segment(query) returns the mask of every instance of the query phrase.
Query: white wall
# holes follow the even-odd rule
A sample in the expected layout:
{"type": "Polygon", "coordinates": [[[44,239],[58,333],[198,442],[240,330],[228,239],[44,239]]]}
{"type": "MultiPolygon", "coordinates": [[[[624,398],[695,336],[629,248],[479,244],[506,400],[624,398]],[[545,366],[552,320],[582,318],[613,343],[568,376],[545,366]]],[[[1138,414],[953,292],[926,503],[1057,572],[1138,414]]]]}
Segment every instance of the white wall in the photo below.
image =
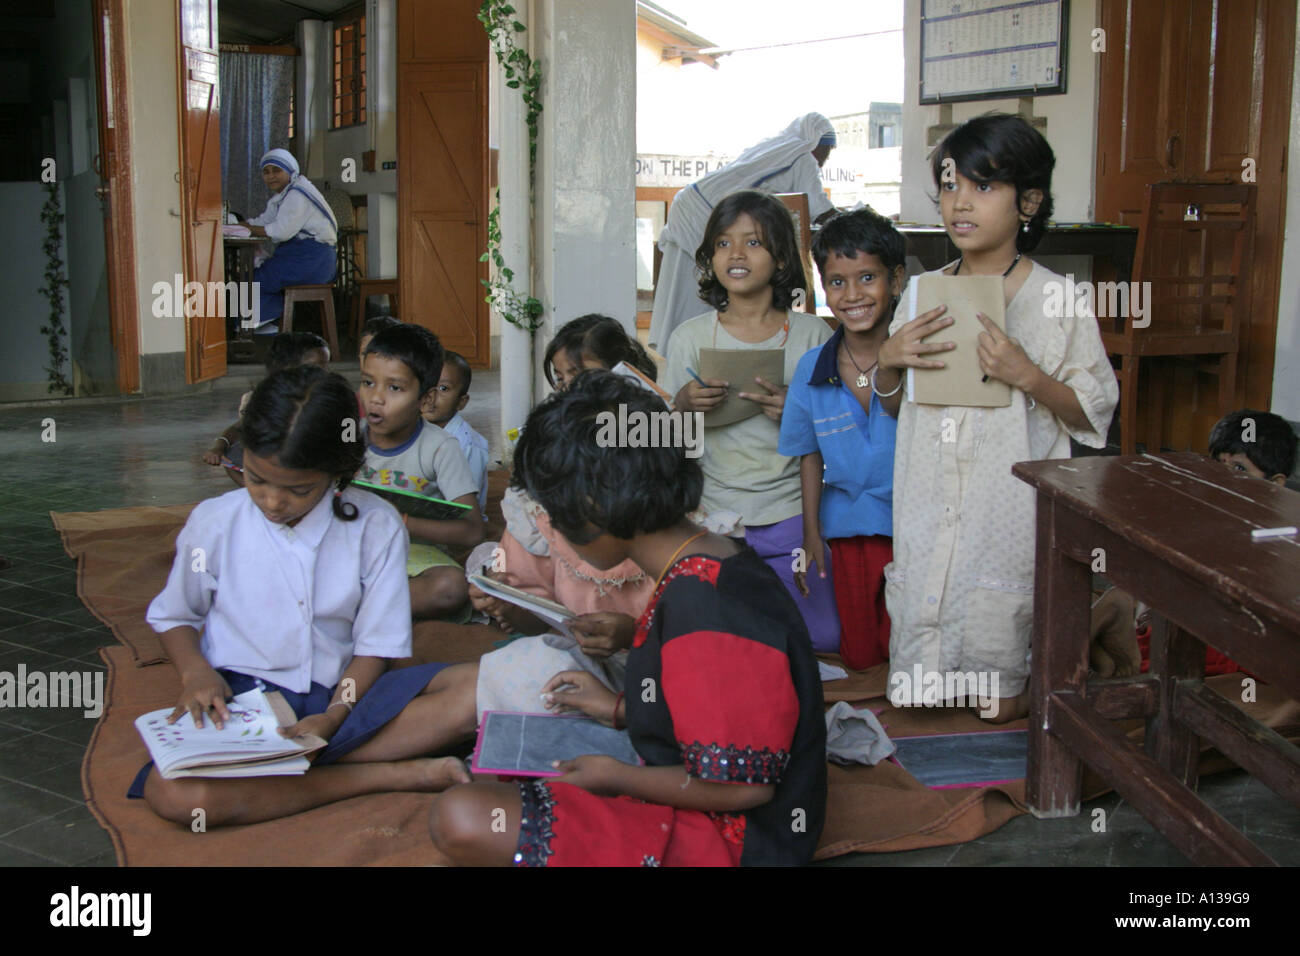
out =
{"type": "Polygon", "coordinates": [[[543,60],[542,98],[544,106],[538,156],[535,260],[538,279],[536,295],[548,308],[537,341],[544,344],[558,326],[584,313],[599,312],[614,316],[635,335],[636,279],[634,202],[635,110],[635,5],[623,0],[540,0],[536,41],[543,60]]]}
{"type": "Polygon", "coordinates": [[[130,135],[133,149],[130,162],[134,204],[135,265],[141,354],[185,352],[184,318],[155,318],[152,314],[152,285],[158,281],[171,281],[174,274],[183,273],[181,191],[178,180],[180,147],[177,95],[177,12],[174,0],[133,0],[125,5],[130,135]]]}
{"type": "MultiPolygon", "coordinates": [[[[1069,5],[1066,94],[1034,97],[1034,115],[1048,118],[1044,133],[1058,160],[1053,177],[1055,221],[1090,221],[1094,194],[1098,87],[1097,54],[1092,53],[1090,32],[1097,23],[1096,0],[1073,0],[1069,5]]],[[[937,194],[929,171],[926,128],[939,123],[939,106],[919,106],[921,0],[905,0],[905,74],[903,116],[901,220],[922,223],[939,223],[939,212],[931,197],[937,194]]],[[[1017,113],[1018,98],[964,102],[953,104],[953,121],[958,124],[982,113],[994,110],[1017,113]]]]}
{"type": "Polygon", "coordinates": [[[1287,204],[1282,253],[1275,361],[1271,410],[1293,422],[1300,422],[1300,51],[1297,51],[1292,87],[1291,128],[1288,149],[1291,160],[1288,165],[1287,204]]]}

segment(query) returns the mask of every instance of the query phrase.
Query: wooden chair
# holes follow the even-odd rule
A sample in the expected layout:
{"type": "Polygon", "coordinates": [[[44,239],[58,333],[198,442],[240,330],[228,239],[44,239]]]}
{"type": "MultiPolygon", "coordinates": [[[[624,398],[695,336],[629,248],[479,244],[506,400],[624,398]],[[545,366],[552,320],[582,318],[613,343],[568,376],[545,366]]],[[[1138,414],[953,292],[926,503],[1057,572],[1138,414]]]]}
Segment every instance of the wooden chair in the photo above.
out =
{"type": "MultiPolygon", "coordinates": [[[[1231,410],[1235,398],[1236,370],[1242,321],[1249,311],[1255,192],[1254,185],[1157,183],[1148,185],[1140,227],[1133,277],[1135,283],[1149,283],[1147,327],[1137,328],[1129,315],[1110,316],[1102,320],[1102,341],[1108,355],[1119,356],[1121,453],[1136,453],[1137,401],[1141,359],[1159,356],[1214,357],[1198,368],[1218,375],[1219,416],[1231,410]]],[[[1163,405],[1161,383],[1152,380],[1152,405],[1163,405]]],[[[1149,450],[1159,450],[1159,435],[1148,436],[1149,450]]]]}
{"type": "Polygon", "coordinates": [[[399,278],[358,278],[357,283],[356,295],[352,302],[352,311],[350,326],[352,337],[359,341],[365,318],[365,308],[369,297],[379,295],[388,295],[392,315],[399,316],[399,278]]]}
{"type": "Polygon", "coordinates": [[[337,360],[340,356],[334,306],[334,285],[330,283],[287,286],[284,290],[284,310],[281,327],[284,332],[293,331],[293,312],[296,303],[315,302],[321,306],[323,335],[329,347],[332,360],[337,360]]]}
{"type": "Polygon", "coordinates": [[[794,220],[799,249],[807,281],[810,285],[805,291],[803,311],[810,314],[816,314],[815,290],[811,284],[817,281],[811,254],[811,220],[807,195],[803,193],[779,193],[774,196],[789,209],[794,220]]]}

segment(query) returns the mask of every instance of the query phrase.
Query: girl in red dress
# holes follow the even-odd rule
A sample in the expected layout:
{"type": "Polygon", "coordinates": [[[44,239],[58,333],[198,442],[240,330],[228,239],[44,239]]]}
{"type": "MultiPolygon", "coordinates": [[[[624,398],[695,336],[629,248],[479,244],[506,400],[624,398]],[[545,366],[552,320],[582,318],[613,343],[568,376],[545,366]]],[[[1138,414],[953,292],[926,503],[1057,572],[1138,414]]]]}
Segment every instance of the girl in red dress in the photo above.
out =
{"type": "Polygon", "coordinates": [[[703,478],[697,462],[680,447],[601,447],[602,414],[664,413],[659,398],[618,375],[591,371],[532,411],[513,459],[520,479],[583,559],[602,569],[630,559],[659,582],[639,622],[627,663],[627,696],[616,695],[582,670],[559,673],[546,686],[555,710],[582,713],[628,731],[644,767],[590,754],[559,765],[560,777],[522,784],[476,783],[454,787],[435,801],[430,814],[430,833],[437,848],[460,865],[677,865],[802,864],[811,859],[822,829],[826,791],[825,734],[822,691],[812,647],[800,613],[777,576],[750,548],[692,525],[685,516],[697,507],[703,478]]]}

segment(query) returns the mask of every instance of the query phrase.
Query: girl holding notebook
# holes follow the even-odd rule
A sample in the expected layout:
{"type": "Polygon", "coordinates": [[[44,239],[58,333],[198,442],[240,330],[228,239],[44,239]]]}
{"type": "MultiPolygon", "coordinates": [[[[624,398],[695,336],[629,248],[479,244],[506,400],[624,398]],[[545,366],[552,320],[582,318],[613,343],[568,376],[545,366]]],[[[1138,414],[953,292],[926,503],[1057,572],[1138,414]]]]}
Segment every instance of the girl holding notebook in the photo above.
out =
{"type": "Polygon", "coordinates": [[[601,447],[597,417],[603,413],[652,414],[663,405],[652,393],[620,376],[590,371],[532,411],[515,451],[515,472],[555,527],[587,562],[606,569],[630,560],[655,582],[653,596],[638,622],[627,662],[627,694],[616,694],[584,670],[557,673],[545,687],[556,710],[586,714],[608,725],[626,728],[644,766],[588,754],[557,766],[558,779],[520,784],[478,783],[455,787],[434,802],[429,826],[434,845],[460,865],[676,865],[801,864],[812,858],[822,828],[826,794],[825,727],[818,669],[800,614],[769,568],[750,550],[690,522],[704,483],[698,463],[678,447],[601,447]]]}
{"type": "Polygon", "coordinates": [[[1035,541],[1033,489],[1011,476],[1011,465],[1017,461],[1070,457],[1070,438],[1091,447],[1103,448],[1119,390],[1091,311],[1053,308],[1065,279],[1024,257],[1038,245],[1052,212],[1051,177],[1056,158],[1043,136],[1017,115],[988,114],[972,119],[949,134],[932,155],[932,170],[945,229],[961,256],[941,274],[1001,276],[1005,298],[1005,332],[981,313],[977,360],[985,376],[1012,386],[1009,406],[988,408],[925,405],[903,400],[904,370],[940,368],[949,347],[942,330],[950,324],[941,306],[909,321],[908,292],[904,295],[878,357],[876,389],[887,412],[898,416],[894,479],[894,561],[886,567],[886,604],[892,624],[890,695],[896,705],[942,703],[920,697],[931,673],[977,672],[997,679],[995,722],[1011,721],[1027,713],[1028,650],[1032,619],[1035,541]],[[926,678],[917,686],[917,669],[926,678]]]}
{"type": "Polygon", "coordinates": [[[831,579],[811,576],[808,580],[809,595],[803,595],[795,583],[792,556],[803,543],[800,460],[777,453],[786,389],[803,354],[829,340],[831,331],[823,319],[791,308],[808,287],[790,213],[778,199],[753,189],[727,195],[713,210],[695,260],[701,274],[700,295],[714,310],[683,323],[674,333],[669,345],[665,383],[679,412],[705,412],[702,464],[704,476],[701,507],[706,514],[726,510],[742,515],[745,539],[780,577],[802,615],[816,649],[833,652],[839,649],[840,629],[831,579]],[[742,351],[754,351],[756,361],[777,352],[785,385],[758,377],[729,381],[710,377],[702,359],[716,356],[734,362],[742,351]],[[709,413],[738,403],[752,413],[749,417],[711,428],[709,413]]]}

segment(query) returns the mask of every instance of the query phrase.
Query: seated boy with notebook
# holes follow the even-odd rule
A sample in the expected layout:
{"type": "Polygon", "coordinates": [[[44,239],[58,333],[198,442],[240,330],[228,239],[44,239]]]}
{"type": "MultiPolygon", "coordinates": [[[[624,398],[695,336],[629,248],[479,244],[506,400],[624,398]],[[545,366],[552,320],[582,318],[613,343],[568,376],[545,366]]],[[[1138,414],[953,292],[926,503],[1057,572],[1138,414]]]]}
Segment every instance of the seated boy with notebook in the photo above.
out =
{"type": "MultiPolygon", "coordinates": [[[[405,522],[412,541],[470,549],[483,539],[483,523],[478,501],[478,491],[458,442],[439,427],[425,423],[420,414],[422,402],[435,388],[442,371],[444,351],[436,336],[423,327],[404,324],[381,331],[371,340],[363,356],[360,395],[365,414],[367,453],[359,478],[373,485],[468,505],[461,517],[443,521],[406,515],[405,522]]],[[[428,567],[410,579],[411,614],[415,619],[443,616],[464,606],[468,596],[468,588],[462,569],[447,557],[444,563],[428,567]]]]}
{"type": "Polygon", "coordinates": [[[466,422],[460,414],[469,401],[469,390],[472,379],[472,370],[463,356],[453,351],[446,351],[442,373],[435,390],[426,397],[422,406],[422,416],[425,421],[441,428],[457,440],[469,464],[471,475],[479,488],[479,508],[485,511],[487,498],[487,474],[489,462],[489,446],[487,440],[466,422]]]}

